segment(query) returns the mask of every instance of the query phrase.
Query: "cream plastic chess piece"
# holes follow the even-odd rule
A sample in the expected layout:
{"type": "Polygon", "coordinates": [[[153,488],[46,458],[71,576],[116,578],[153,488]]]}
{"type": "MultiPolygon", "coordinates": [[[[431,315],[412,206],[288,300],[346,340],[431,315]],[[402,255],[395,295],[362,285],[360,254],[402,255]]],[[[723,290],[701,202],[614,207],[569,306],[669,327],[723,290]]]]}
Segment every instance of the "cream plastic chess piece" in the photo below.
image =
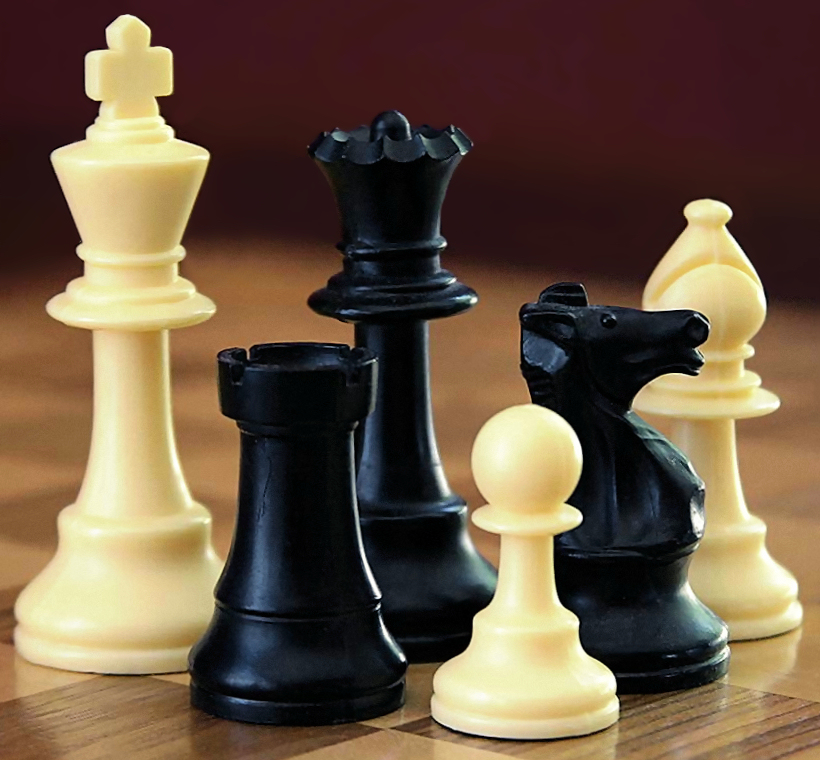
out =
{"type": "Polygon", "coordinates": [[[432,717],[445,726],[468,734],[511,739],[545,739],[584,735],[606,728],[618,720],[619,708],[613,672],[583,651],[578,634],[578,617],[561,605],[556,593],[553,563],[553,536],[580,525],[582,513],[565,503],[580,478],[582,458],[580,444],[570,425],[554,412],[531,403],[506,409],[489,420],[476,437],[472,455],[472,467],[477,486],[489,504],[475,511],[472,519],[481,529],[502,535],[497,591],[489,606],[474,617],[472,640],[466,651],[443,665],[435,672],[431,705],[432,717]]]}
{"type": "Polygon", "coordinates": [[[780,634],[797,627],[803,618],[795,577],[770,557],[765,545],[766,524],[749,513],[742,490],[737,458],[735,420],[770,414],[779,407],[779,398],[761,387],[761,378],[743,365],[755,352],[749,343],[765,321],[766,303],[762,284],[754,268],[725,226],[733,214],[727,205],[713,200],[696,200],[683,209],[689,224],[651,275],[644,292],[643,308],[650,310],[689,308],[702,312],[711,322],[711,335],[702,348],[706,362],[700,376],[667,375],[655,381],[637,396],[634,409],[674,419],[671,439],[683,449],[706,484],[706,531],[689,570],[690,583],[698,597],[728,624],[731,640],[755,639],[780,634]]]}
{"type": "Polygon", "coordinates": [[[16,604],[15,644],[21,655],[32,662],[77,671],[130,674],[186,671],[188,651],[205,630],[213,610],[213,589],[222,565],[211,546],[211,516],[205,508],[192,500],[181,471],[172,428],[169,367],[168,329],[198,324],[214,314],[214,304],[177,273],[185,252],[180,241],[210,157],[206,149],[178,140],[160,116],[155,97],[172,91],[172,52],[150,45],[150,29],[134,16],[121,16],[105,30],[109,50],[90,52],[86,59],[86,87],[89,98],[102,101],[99,116],[83,141],[54,151],[52,162],[83,241],[76,251],[85,264],[85,274],[47,304],[48,314],[66,324],[94,331],[94,422],[88,467],[77,502],[63,510],[58,519],[59,549],[49,565],[23,591],[16,604]]]}

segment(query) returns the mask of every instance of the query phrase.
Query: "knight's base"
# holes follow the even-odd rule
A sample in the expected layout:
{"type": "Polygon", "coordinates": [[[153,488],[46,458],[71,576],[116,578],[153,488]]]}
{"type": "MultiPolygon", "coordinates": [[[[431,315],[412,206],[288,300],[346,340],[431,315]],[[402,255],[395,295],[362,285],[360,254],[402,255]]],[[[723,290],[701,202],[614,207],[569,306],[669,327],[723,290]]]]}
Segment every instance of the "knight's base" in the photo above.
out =
{"type": "Polygon", "coordinates": [[[692,688],[714,681],[727,673],[729,661],[728,634],[726,625],[696,598],[687,581],[688,555],[667,559],[632,557],[593,558],[568,555],[558,552],[556,556],[556,577],[559,596],[563,604],[579,616],[581,644],[589,654],[607,665],[616,676],[619,693],[650,693],[692,688]]]}
{"type": "Polygon", "coordinates": [[[382,608],[385,624],[412,663],[444,661],[464,651],[470,641],[473,617],[490,602],[495,589],[497,575],[495,570],[474,548],[467,531],[467,507],[460,503],[437,512],[397,517],[361,517],[362,535],[367,558],[382,595],[382,608]]]}
{"type": "MultiPolygon", "coordinates": [[[[665,669],[652,669],[648,672],[640,672],[620,670],[614,671],[618,685],[618,694],[636,694],[659,693],[696,688],[712,682],[727,674],[730,658],[729,646],[725,646],[710,659],[702,659],[694,665],[682,665],[665,669]]],[[[660,662],[648,656],[646,660],[647,666],[659,666],[660,662]]]]}

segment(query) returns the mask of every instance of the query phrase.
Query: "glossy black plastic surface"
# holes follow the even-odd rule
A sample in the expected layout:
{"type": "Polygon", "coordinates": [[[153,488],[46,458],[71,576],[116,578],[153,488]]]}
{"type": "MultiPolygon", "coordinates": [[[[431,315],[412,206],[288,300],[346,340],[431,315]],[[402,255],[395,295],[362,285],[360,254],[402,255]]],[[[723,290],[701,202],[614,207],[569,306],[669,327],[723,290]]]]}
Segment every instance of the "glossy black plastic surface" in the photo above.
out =
{"type": "Polygon", "coordinates": [[[364,556],[358,523],[354,481],[353,430],[372,408],[376,371],[376,358],[366,349],[320,344],[268,344],[250,348],[222,350],[218,358],[220,401],[223,414],[237,421],[241,434],[240,482],[237,521],[231,550],[216,590],[216,610],[210,626],[190,655],[192,705],[220,717],[255,723],[317,725],[363,720],[387,713],[403,705],[406,659],[383,623],[378,592],[364,556]]]}
{"type": "Polygon", "coordinates": [[[560,600],[580,617],[583,648],[614,670],[621,693],[663,691],[693,687],[715,680],[728,670],[727,626],[694,596],[686,578],[689,561],[704,532],[704,485],[682,452],[631,410],[633,398],[641,388],[655,378],[668,373],[698,374],[704,360],[697,348],[708,338],[709,321],[694,311],[647,312],[628,308],[589,305],[583,285],[563,282],[543,290],[537,303],[525,304],[520,313],[522,332],[521,365],[533,402],[557,411],[574,427],[583,448],[584,462],[581,480],[568,502],[582,511],[585,520],[578,528],[556,537],[556,579],[560,600]]]}
{"type": "Polygon", "coordinates": [[[469,641],[473,616],[489,602],[495,586],[495,570],[477,553],[467,534],[467,509],[464,500],[450,489],[443,470],[434,434],[429,385],[428,320],[457,314],[473,306],[477,295],[440,266],[440,255],[447,243],[440,233],[440,209],[453,171],[472,144],[455,126],[437,130],[426,127],[411,128],[405,117],[395,111],[377,115],[371,126],[348,132],[338,130],[320,135],[308,149],[333,188],[341,219],[344,269],[309,298],[309,306],[321,314],[356,323],[356,345],[369,348],[379,357],[379,381],[375,409],[359,434],[357,487],[364,547],[382,594],[385,622],[412,662],[443,660],[463,650],[469,641]]]}

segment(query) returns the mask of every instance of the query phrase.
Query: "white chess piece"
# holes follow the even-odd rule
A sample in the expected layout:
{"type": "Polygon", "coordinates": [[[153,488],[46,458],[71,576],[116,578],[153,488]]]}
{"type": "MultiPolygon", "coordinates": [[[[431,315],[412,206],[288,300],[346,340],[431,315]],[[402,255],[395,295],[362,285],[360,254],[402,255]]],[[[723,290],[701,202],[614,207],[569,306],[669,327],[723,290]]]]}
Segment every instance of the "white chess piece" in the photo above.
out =
{"type": "Polygon", "coordinates": [[[803,618],[795,577],[770,557],[765,545],[766,524],[749,512],[743,495],[737,460],[735,420],[770,414],[779,407],[779,398],[761,387],[761,377],[745,368],[745,361],[755,353],[749,342],[762,327],[767,312],[762,284],[753,266],[725,227],[733,214],[726,204],[707,199],[690,202],[683,211],[689,223],[651,275],[644,292],[643,308],[650,310],[690,308],[705,314],[711,322],[710,336],[702,348],[706,363],[699,377],[670,375],[657,379],[639,394],[633,406],[638,411],[673,418],[672,440],[683,449],[706,484],[706,530],[700,546],[694,554],[688,577],[697,596],[727,623],[731,640],[755,639],[780,634],[797,627],[803,618]]]}
{"type": "Polygon", "coordinates": [[[565,503],[580,478],[582,456],[579,441],[569,424],[553,411],[531,404],[508,408],[490,419],[478,434],[471,457],[475,482],[489,504],[475,511],[473,521],[482,529],[502,535],[497,591],[489,606],[474,617],[472,641],[466,651],[442,665],[434,675],[434,692],[431,703],[432,717],[443,725],[465,733],[511,739],[543,739],[585,735],[608,727],[618,719],[619,709],[614,674],[581,649],[578,617],[561,605],[556,593],[553,562],[553,536],[580,525],[582,513],[565,503]]]}
{"type": "Polygon", "coordinates": [[[23,591],[16,604],[15,644],[21,655],[32,662],[77,671],[129,674],[186,671],[188,651],[205,630],[212,613],[213,589],[222,565],[211,546],[211,516],[205,508],[192,500],[180,468],[172,427],[169,366],[168,329],[198,324],[214,314],[214,304],[177,273],[186,250],[179,244],[210,158],[203,148],[178,140],[159,114],[155,97],[172,92],[172,52],[150,46],[150,29],[134,16],[121,16],[105,30],[110,50],[90,52],[86,60],[86,86],[89,97],[102,102],[98,119],[88,130],[86,140],[60,148],[52,154],[53,164],[83,241],[76,252],[85,263],[85,274],[47,304],[48,314],[66,324],[94,331],[94,422],[88,466],[78,500],[59,515],[59,549],[49,565],[23,591]]]}

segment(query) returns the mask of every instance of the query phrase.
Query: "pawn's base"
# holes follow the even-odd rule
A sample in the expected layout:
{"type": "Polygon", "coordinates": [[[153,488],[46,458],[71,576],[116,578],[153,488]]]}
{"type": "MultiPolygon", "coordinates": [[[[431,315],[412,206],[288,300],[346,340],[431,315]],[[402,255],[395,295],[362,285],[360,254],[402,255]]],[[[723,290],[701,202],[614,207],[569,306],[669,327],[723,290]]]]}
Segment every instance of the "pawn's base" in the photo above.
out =
{"type": "Polygon", "coordinates": [[[202,711],[220,718],[248,723],[299,726],[319,726],[361,721],[375,718],[397,710],[405,703],[405,684],[403,679],[374,693],[352,698],[310,703],[289,703],[248,699],[210,692],[194,684],[190,686],[191,704],[202,711]]]}
{"type": "Polygon", "coordinates": [[[557,606],[524,614],[509,608],[497,600],[475,617],[473,640],[464,653],[443,664],[434,675],[431,714],[436,721],[454,730],[487,737],[514,739],[549,739],[583,735],[602,730],[617,720],[619,712],[615,678],[607,668],[581,650],[578,637],[578,619],[570,612],[557,606]]]}
{"type": "Polygon", "coordinates": [[[765,546],[766,524],[757,517],[750,516],[744,521],[726,526],[713,526],[709,528],[692,560],[689,576],[692,587],[701,599],[726,622],[729,628],[729,639],[733,641],[767,638],[788,632],[801,624],[803,616],[802,606],[798,600],[798,585],[794,576],[771,557],[765,546]]]}
{"type": "Polygon", "coordinates": [[[362,510],[361,525],[363,541],[368,561],[382,594],[382,607],[385,624],[412,663],[444,661],[464,651],[470,641],[473,617],[489,604],[495,589],[497,572],[476,550],[467,532],[467,508],[460,500],[435,512],[395,517],[371,516],[362,510]]]}
{"type": "Polygon", "coordinates": [[[558,552],[556,556],[556,575],[558,592],[562,603],[579,616],[581,644],[587,652],[610,668],[616,676],[619,693],[651,693],[693,688],[712,682],[726,674],[729,662],[728,632],[725,624],[695,596],[686,579],[690,555],[662,559],[636,556],[586,557],[558,552]]]}
{"type": "Polygon", "coordinates": [[[608,728],[618,720],[619,712],[619,701],[614,696],[608,704],[596,711],[589,713],[557,718],[535,720],[499,718],[468,713],[450,705],[444,704],[433,695],[431,702],[431,715],[435,721],[448,728],[462,733],[491,738],[518,740],[540,740],[584,736],[608,728]]]}
{"type": "Polygon", "coordinates": [[[223,564],[210,547],[211,519],[206,509],[196,503],[182,513],[165,517],[116,520],[82,513],[74,506],[64,509],[58,518],[59,548],[49,565],[21,592],[14,609],[18,625],[13,636],[20,656],[36,664],[80,672],[128,675],[185,672],[189,650],[206,629],[212,610],[213,589],[223,564]]]}

